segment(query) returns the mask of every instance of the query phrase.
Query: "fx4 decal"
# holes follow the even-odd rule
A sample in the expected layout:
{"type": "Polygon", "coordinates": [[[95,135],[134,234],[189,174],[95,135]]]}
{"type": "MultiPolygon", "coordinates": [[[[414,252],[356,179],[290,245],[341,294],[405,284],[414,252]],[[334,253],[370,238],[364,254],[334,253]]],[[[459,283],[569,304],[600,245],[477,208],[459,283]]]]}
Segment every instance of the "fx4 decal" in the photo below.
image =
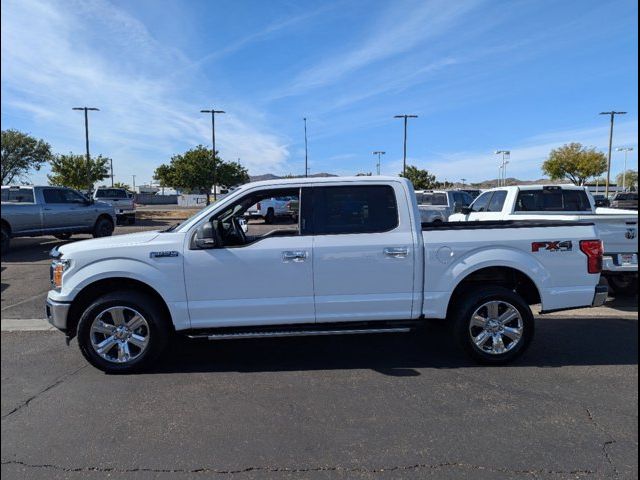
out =
{"type": "Polygon", "coordinates": [[[571,251],[573,246],[571,241],[544,241],[540,242],[532,242],[532,252],[538,252],[541,250],[545,250],[553,252],[564,251],[571,251]]]}

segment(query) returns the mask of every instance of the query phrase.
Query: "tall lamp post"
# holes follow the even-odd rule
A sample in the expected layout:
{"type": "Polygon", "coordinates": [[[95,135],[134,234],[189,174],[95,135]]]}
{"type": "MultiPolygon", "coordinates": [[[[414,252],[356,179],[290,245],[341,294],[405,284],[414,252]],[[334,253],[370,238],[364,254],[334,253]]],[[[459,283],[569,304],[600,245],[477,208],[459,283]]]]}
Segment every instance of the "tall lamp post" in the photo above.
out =
{"type": "Polygon", "coordinates": [[[605,189],[605,198],[608,198],[610,179],[611,160],[612,152],[612,144],[614,121],[615,115],[623,115],[628,112],[622,112],[611,111],[607,112],[600,112],[600,115],[610,115],[610,128],[609,143],[608,152],[607,173],[605,189]]]}
{"type": "MultiPolygon", "coordinates": [[[[86,158],[87,166],[87,176],[88,174],[87,182],[87,186],[89,193],[93,187],[90,177],[90,159],[89,144],[88,121],[88,111],[99,111],[99,109],[94,107],[88,107],[73,107],[72,110],[84,111],[85,127],[86,158]]],[[[113,183],[113,170],[111,164],[111,169],[112,181],[113,183]]]]}
{"type": "Polygon", "coordinates": [[[418,115],[412,115],[405,114],[401,115],[395,115],[394,118],[404,118],[404,131],[403,154],[403,176],[406,175],[406,168],[407,146],[407,122],[408,118],[418,118],[418,115]]]}
{"type": "MultiPolygon", "coordinates": [[[[212,151],[213,173],[213,187],[214,203],[217,199],[217,189],[216,166],[216,153],[215,130],[215,114],[223,114],[227,112],[220,110],[216,110],[212,108],[208,110],[202,110],[199,112],[204,113],[211,114],[212,134],[212,151]]],[[[207,205],[208,203],[209,195],[207,195],[207,205]]]]}
{"type": "Polygon", "coordinates": [[[623,191],[626,191],[626,182],[627,160],[627,156],[628,152],[635,150],[631,147],[619,147],[621,148],[616,148],[616,151],[623,151],[624,153],[624,160],[623,181],[623,191]]]}
{"type": "Polygon", "coordinates": [[[373,154],[378,156],[378,159],[376,167],[377,167],[377,175],[380,175],[381,161],[381,155],[383,155],[387,152],[383,151],[374,151],[373,154]]]}
{"type": "Polygon", "coordinates": [[[304,177],[308,177],[308,171],[309,173],[308,164],[308,149],[307,128],[307,118],[305,117],[303,118],[304,124],[304,132],[305,154],[305,164],[304,177]]]}
{"type": "Polygon", "coordinates": [[[506,165],[509,163],[507,159],[509,158],[510,154],[510,150],[496,150],[495,153],[497,155],[502,155],[502,159],[501,164],[499,169],[499,173],[498,186],[500,186],[506,183],[506,165]]]}

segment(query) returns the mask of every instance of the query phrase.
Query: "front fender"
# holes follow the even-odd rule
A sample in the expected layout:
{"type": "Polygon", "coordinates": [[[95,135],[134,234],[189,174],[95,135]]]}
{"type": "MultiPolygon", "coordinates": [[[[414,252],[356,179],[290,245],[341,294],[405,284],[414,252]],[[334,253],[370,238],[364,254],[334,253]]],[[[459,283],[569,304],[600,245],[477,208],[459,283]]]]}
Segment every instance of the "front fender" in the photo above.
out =
{"type": "Polygon", "coordinates": [[[151,264],[141,260],[126,258],[112,258],[96,261],[76,269],[73,265],[63,276],[62,288],[60,292],[50,291],[49,299],[60,302],[72,302],[85,287],[98,281],[113,278],[125,278],[135,280],[143,283],[154,289],[165,301],[170,311],[176,329],[189,328],[190,324],[188,313],[186,295],[183,277],[181,257],[158,259],[157,264],[151,264]]]}

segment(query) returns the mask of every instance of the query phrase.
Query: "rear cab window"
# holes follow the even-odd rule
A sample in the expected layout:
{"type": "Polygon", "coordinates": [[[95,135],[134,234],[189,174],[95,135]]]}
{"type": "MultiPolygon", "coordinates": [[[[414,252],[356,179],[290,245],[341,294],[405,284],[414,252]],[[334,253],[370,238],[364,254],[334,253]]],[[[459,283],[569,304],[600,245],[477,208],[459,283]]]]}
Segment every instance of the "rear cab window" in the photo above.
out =
{"type": "Polygon", "coordinates": [[[447,206],[448,205],[446,193],[418,193],[416,195],[417,201],[419,205],[447,206]]]}
{"type": "Polygon", "coordinates": [[[371,233],[381,233],[395,229],[399,224],[398,208],[393,187],[386,185],[361,185],[357,186],[337,186],[317,187],[313,188],[313,226],[314,234],[321,235],[371,233]]]}
{"type": "Polygon", "coordinates": [[[515,212],[526,212],[531,211],[538,212],[542,211],[551,212],[591,212],[591,205],[589,201],[587,193],[583,190],[575,189],[554,188],[548,188],[529,190],[521,190],[518,194],[515,207],[515,212]]]}
{"type": "Polygon", "coordinates": [[[129,198],[126,190],[122,189],[97,189],[95,194],[95,198],[108,198],[125,199],[129,198]]]}
{"type": "Polygon", "coordinates": [[[3,188],[1,191],[1,201],[7,203],[34,203],[34,198],[33,189],[29,188],[3,188]]]}

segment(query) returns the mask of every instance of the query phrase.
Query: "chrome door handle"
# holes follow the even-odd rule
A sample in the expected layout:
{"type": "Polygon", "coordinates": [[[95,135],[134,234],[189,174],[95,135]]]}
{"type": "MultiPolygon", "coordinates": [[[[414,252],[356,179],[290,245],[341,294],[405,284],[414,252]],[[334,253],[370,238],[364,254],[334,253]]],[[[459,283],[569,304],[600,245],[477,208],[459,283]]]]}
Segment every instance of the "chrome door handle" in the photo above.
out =
{"type": "Polygon", "coordinates": [[[308,257],[308,252],[304,251],[282,251],[282,258],[283,262],[290,262],[288,261],[300,262],[304,261],[308,257]]]}
{"type": "Polygon", "coordinates": [[[395,258],[403,258],[407,256],[410,250],[406,247],[387,247],[383,249],[383,251],[384,255],[395,258]]]}

